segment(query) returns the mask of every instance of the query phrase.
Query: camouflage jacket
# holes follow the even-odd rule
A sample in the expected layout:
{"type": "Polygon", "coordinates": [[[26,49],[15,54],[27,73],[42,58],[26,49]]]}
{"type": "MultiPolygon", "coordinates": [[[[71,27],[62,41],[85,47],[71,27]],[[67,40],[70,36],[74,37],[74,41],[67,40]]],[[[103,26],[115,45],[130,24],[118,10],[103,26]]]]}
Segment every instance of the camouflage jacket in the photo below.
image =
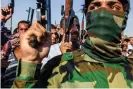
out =
{"type": "Polygon", "coordinates": [[[131,63],[127,64],[117,63],[104,63],[96,61],[90,57],[82,51],[81,50],[77,50],[77,51],[70,53],[62,54],[64,55],[60,56],[54,58],[46,64],[40,72],[41,65],[39,65],[28,63],[21,61],[19,63],[16,80],[14,81],[13,88],[38,88],[63,88],[133,88],[133,64],[131,63]]]}

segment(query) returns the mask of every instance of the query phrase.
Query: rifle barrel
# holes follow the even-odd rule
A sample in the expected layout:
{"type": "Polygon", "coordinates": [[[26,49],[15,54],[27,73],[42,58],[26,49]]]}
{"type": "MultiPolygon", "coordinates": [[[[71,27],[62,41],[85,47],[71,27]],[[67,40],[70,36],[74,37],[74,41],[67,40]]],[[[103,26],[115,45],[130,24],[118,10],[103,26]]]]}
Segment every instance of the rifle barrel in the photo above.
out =
{"type": "Polygon", "coordinates": [[[51,0],[46,0],[46,4],[47,12],[47,29],[50,33],[51,29],[51,0]]]}
{"type": "Polygon", "coordinates": [[[30,24],[32,24],[34,13],[34,9],[32,9],[31,12],[30,24]]]}
{"type": "Polygon", "coordinates": [[[13,0],[11,0],[11,4],[12,10],[12,15],[14,13],[15,1],[13,0]]]}
{"type": "Polygon", "coordinates": [[[37,7],[36,12],[37,20],[40,24],[41,22],[41,5],[38,1],[37,3],[37,7]]]}
{"type": "Polygon", "coordinates": [[[30,13],[31,8],[29,6],[28,15],[27,21],[29,21],[30,13]]]}

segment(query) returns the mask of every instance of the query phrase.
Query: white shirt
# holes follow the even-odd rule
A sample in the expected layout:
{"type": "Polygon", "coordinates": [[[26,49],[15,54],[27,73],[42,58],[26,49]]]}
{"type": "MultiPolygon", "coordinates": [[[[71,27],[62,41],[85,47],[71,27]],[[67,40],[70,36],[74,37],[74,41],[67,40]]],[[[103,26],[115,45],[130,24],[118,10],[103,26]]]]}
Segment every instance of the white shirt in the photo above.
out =
{"type": "Polygon", "coordinates": [[[131,50],[133,50],[133,44],[132,46],[129,42],[127,50],[127,55],[126,56],[130,55],[129,54],[128,51],[131,50]]]}
{"type": "Polygon", "coordinates": [[[54,57],[62,54],[60,48],[61,43],[56,43],[58,44],[55,44],[50,47],[50,51],[49,52],[48,57],[46,57],[42,60],[42,64],[45,65],[48,61],[54,57]]]}

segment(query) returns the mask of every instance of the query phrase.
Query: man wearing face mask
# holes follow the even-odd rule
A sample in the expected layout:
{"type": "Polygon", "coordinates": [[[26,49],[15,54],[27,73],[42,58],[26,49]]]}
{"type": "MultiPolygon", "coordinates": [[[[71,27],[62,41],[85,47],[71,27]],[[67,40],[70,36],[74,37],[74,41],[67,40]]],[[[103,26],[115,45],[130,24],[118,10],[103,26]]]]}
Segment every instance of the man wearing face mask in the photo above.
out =
{"type": "MultiPolygon", "coordinates": [[[[57,66],[53,68],[49,66],[45,66],[44,70],[39,73],[41,64],[39,64],[42,59],[41,60],[42,55],[37,50],[33,49],[34,51],[38,52],[39,55],[35,56],[30,56],[34,53],[30,51],[30,55],[23,54],[23,58],[20,62],[21,65],[18,66],[19,70],[15,81],[13,86],[14,88],[19,87],[28,87],[26,88],[32,87],[37,88],[35,87],[59,88],[132,88],[133,86],[133,73],[132,75],[133,67],[133,61],[121,55],[120,41],[121,39],[121,32],[125,29],[129,11],[130,4],[129,0],[85,0],[85,4],[86,10],[85,12],[86,16],[86,28],[88,32],[88,37],[87,37],[85,42],[81,48],[81,49],[77,50],[73,52],[68,52],[63,54],[61,60],[57,66]],[[28,68],[24,68],[24,65],[26,67],[28,68]],[[29,73],[28,69],[30,69],[29,73]]],[[[23,47],[22,49],[26,51],[26,47],[30,47],[28,46],[23,47]]],[[[26,34],[25,36],[22,41],[26,40],[26,34]]]]}

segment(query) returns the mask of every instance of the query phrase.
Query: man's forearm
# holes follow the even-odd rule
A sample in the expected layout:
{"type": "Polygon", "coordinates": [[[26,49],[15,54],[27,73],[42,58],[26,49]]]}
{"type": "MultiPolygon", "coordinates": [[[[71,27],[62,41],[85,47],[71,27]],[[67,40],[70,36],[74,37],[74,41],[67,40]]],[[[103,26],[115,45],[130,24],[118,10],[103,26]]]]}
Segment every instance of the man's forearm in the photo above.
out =
{"type": "Polygon", "coordinates": [[[39,78],[40,74],[40,72],[41,64],[37,64],[21,61],[23,60],[20,60],[18,65],[17,72],[17,76],[13,84],[12,88],[33,88],[37,82],[39,78]]]}

